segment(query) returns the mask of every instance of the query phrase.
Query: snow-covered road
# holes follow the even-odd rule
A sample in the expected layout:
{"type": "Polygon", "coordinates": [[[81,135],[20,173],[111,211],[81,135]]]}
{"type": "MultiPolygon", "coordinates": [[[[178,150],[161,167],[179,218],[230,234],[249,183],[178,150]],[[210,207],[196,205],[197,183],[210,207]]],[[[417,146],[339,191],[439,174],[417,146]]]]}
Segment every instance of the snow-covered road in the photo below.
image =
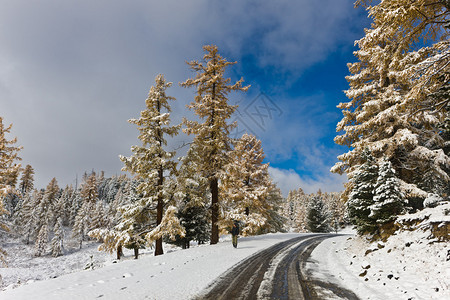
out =
{"type": "Polygon", "coordinates": [[[198,299],[206,300],[249,299],[329,299],[328,295],[338,295],[348,299],[358,299],[353,293],[334,283],[325,282],[311,278],[310,274],[304,272],[304,268],[314,248],[324,240],[336,236],[325,234],[305,234],[264,249],[245,259],[223,274],[208,288],[199,295],[198,299]]]}

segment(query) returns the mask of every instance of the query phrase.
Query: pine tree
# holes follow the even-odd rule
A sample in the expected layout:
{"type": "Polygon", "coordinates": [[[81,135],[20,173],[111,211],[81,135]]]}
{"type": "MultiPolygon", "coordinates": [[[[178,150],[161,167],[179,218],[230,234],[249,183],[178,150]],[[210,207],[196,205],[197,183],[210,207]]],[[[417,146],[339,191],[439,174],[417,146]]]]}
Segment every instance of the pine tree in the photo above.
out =
{"type": "Polygon", "coordinates": [[[81,208],[79,209],[75,218],[75,222],[73,228],[73,236],[79,239],[80,246],[81,250],[83,240],[85,240],[87,234],[92,228],[93,224],[93,220],[95,212],[95,208],[98,198],[98,189],[97,180],[95,172],[92,172],[90,176],[84,176],[84,182],[81,188],[80,195],[82,202],[81,208]]]}
{"type": "Polygon", "coordinates": [[[177,235],[175,241],[167,241],[170,243],[180,246],[185,249],[190,247],[190,241],[196,240],[200,244],[202,244],[209,240],[209,224],[207,219],[208,213],[205,207],[196,205],[192,200],[191,202],[189,195],[186,196],[179,208],[177,216],[180,221],[181,226],[184,228],[185,232],[184,236],[177,235]]]}
{"type": "Polygon", "coordinates": [[[36,208],[35,231],[39,233],[35,242],[35,256],[40,256],[45,253],[47,243],[50,229],[54,222],[55,214],[54,216],[55,208],[54,210],[55,203],[58,198],[59,188],[57,182],[55,178],[53,178],[48,185],[43,195],[42,199],[36,208]]]}
{"type": "Polygon", "coordinates": [[[282,195],[281,191],[276,185],[272,183],[269,187],[268,195],[266,199],[270,206],[266,213],[267,213],[268,218],[265,224],[261,229],[260,233],[268,233],[285,232],[286,230],[285,226],[288,220],[282,215],[282,207],[285,200],[282,195]]]}
{"type": "Polygon", "coordinates": [[[35,205],[41,201],[42,195],[39,191],[35,190],[32,194],[27,194],[24,199],[20,210],[17,216],[16,222],[17,222],[19,228],[19,232],[24,238],[25,243],[28,245],[32,237],[35,233],[35,228],[37,213],[36,215],[37,208],[36,210],[37,205],[35,205]]]}
{"type": "Polygon", "coordinates": [[[71,185],[67,185],[62,192],[61,195],[58,200],[57,205],[57,217],[61,217],[64,226],[68,226],[72,223],[70,222],[71,218],[71,211],[74,199],[75,193],[74,189],[71,185]]]}
{"type": "Polygon", "coordinates": [[[26,166],[22,175],[21,180],[19,187],[20,191],[23,195],[25,195],[33,190],[34,182],[34,170],[31,165],[26,165],[26,166]]]}
{"type": "Polygon", "coordinates": [[[71,199],[71,202],[69,210],[69,225],[73,227],[75,223],[76,216],[77,216],[79,211],[81,208],[83,203],[83,199],[81,197],[79,189],[74,189],[73,193],[70,199],[71,199]]]}
{"type": "MultiPolygon", "coordinates": [[[[138,257],[138,250],[146,244],[146,241],[142,233],[142,226],[137,224],[142,223],[142,219],[134,219],[140,217],[141,214],[136,212],[137,207],[139,210],[141,198],[136,191],[140,183],[138,180],[127,180],[126,185],[117,194],[113,204],[112,213],[114,215],[111,219],[111,223],[109,228],[101,229],[96,229],[90,232],[89,235],[103,241],[103,244],[98,248],[111,253],[115,251],[117,252],[117,259],[120,259],[123,254],[122,248],[134,249],[136,260],[138,257]]],[[[154,214],[151,214],[149,218],[150,222],[154,222],[154,214]]]]}
{"type": "Polygon", "coordinates": [[[371,212],[369,215],[370,218],[374,219],[376,223],[381,225],[389,222],[395,220],[398,215],[404,212],[406,202],[400,190],[398,180],[395,175],[395,171],[392,167],[391,163],[387,160],[383,160],[380,165],[379,170],[379,175],[375,187],[374,203],[370,207],[371,212]]]}
{"type": "Polygon", "coordinates": [[[341,198],[341,192],[333,192],[331,193],[327,193],[324,198],[327,208],[330,213],[331,221],[331,225],[336,233],[346,222],[345,218],[346,216],[346,207],[345,203],[341,198]]]}
{"type": "Polygon", "coordinates": [[[108,222],[107,217],[105,210],[105,207],[102,201],[97,201],[93,214],[91,226],[90,225],[91,230],[97,228],[105,228],[108,222]]]}
{"type": "MultiPolygon", "coordinates": [[[[130,209],[132,213],[128,212],[122,216],[125,218],[129,218],[137,222],[134,227],[138,226],[140,232],[150,243],[156,241],[155,255],[163,255],[162,236],[158,233],[159,238],[155,239],[154,232],[154,227],[161,227],[164,217],[167,217],[164,212],[165,208],[173,199],[175,184],[171,177],[176,175],[176,163],[173,159],[175,153],[166,151],[164,148],[167,144],[166,136],[173,136],[177,134],[181,125],[177,126],[169,126],[171,109],[168,101],[176,99],[165,94],[167,89],[173,84],[170,82],[166,82],[164,76],[160,74],[155,79],[155,86],[151,87],[146,103],[146,110],[142,111],[139,119],[133,119],[128,122],[137,125],[140,133],[138,137],[142,142],[143,146],[133,146],[131,150],[134,154],[128,158],[121,156],[120,158],[125,164],[123,171],[128,171],[136,176],[143,182],[138,186],[137,191],[144,196],[139,201],[132,204],[130,209]],[[156,224],[152,223],[151,212],[156,215],[156,224]]],[[[176,218],[172,221],[176,222],[176,218]]]]}
{"type": "Polygon", "coordinates": [[[231,220],[239,220],[245,225],[240,228],[243,235],[253,234],[259,231],[269,219],[269,211],[271,207],[267,199],[271,184],[271,179],[268,173],[268,163],[264,164],[263,161],[265,157],[260,141],[253,135],[244,134],[236,143],[234,149],[229,153],[230,159],[229,163],[225,167],[225,171],[221,181],[221,187],[226,200],[223,206],[227,206],[224,213],[224,223],[232,227],[231,220]]]}
{"type": "MultiPolygon", "coordinates": [[[[21,164],[17,164],[16,161],[20,159],[18,152],[23,148],[14,146],[18,139],[7,140],[6,134],[10,133],[12,125],[5,128],[3,124],[3,118],[0,116],[0,233],[9,231],[9,228],[4,220],[5,216],[9,215],[10,213],[5,207],[4,201],[9,194],[14,193],[14,189],[21,164]]],[[[0,246],[0,263],[5,264],[5,259],[6,253],[0,246]]]]}
{"type": "Polygon", "coordinates": [[[51,248],[52,256],[56,257],[59,256],[63,255],[63,249],[64,249],[63,245],[64,235],[62,221],[61,217],[59,217],[56,222],[54,229],[54,236],[51,242],[51,248]]]}
{"type": "Polygon", "coordinates": [[[236,124],[227,124],[227,121],[236,110],[236,106],[232,106],[228,104],[227,95],[233,91],[247,91],[249,87],[242,87],[243,78],[233,85],[229,85],[230,79],[224,77],[225,68],[236,63],[229,62],[219,54],[217,46],[212,45],[202,47],[206,53],[203,57],[203,62],[193,61],[187,63],[191,69],[196,72],[196,76],[180,84],[184,87],[196,87],[197,93],[192,103],[186,107],[194,111],[203,122],[182,120],[186,127],[183,131],[189,135],[193,134],[195,135],[193,143],[198,151],[198,157],[202,157],[199,163],[199,171],[203,177],[208,179],[209,187],[211,194],[211,238],[210,243],[214,244],[218,243],[219,237],[219,229],[218,225],[219,217],[219,181],[220,175],[228,161],[226,153],[231,149],[229,133],[236,124]]]}
{"type": "Polygon", "coordinates": [[[390,79],[402,84],[407,84],[411,86],[407,96],[403,99],[404,105],[409,107],[412,111],[417,113],[419,109],[431,110],[438,115],[442,113],[442,109],[450,103],[450,98],[444,96],[448,87],[450,76],[449,70],[450,52],[449,43],[450,15],[450,3],[445,0],[398,0],[394,1],[382,1],[376,5],[369,6],[370,1],[358,1],[357,5],[361,4],[365,5],[374,21],[372,28],[366,32],[366,38],[362,39],[363,43],[376,43],[382,40],[388,42],[382,47],[378,57],[372,57],[373,61],[387,60],[383,66],[384,70],[389,72],[390,79]],[[435,97],[429,95],[440,95],[435,97]]]}
{"type": "Polygon", "coordinates": [[[45,254],[47,252],[46,251],[48,240],[49,229],[47,224],[45,224],[41,226],[35,243],[35,250],[34,255],[37,256],[41,256],[45,254]]]}
{"type": "MultiPolygon", "coordinates": [[[[442,26],[448,25],[449,7],[445,1],[417,0],[400,0],[396,1],[382,1],[378,4],[366,7],[374,21],[371,28],[366,30],[366,36],[356,42],[360,49],[355,53],[359,61],[348,66],[351,73],[347,78],[351,87],[346,92],[349,102],[339,104],[344,116],[337,126],[337,131],[343,131],[343,134],[335,138],[336,143],[350,147],[349,152],[339,156],[340,161],[331,170],[341,174],[345,172],[350,178],[361,163],[361,153],[367,146],[375,158],[380,159],[385,156],[390,160],[400,181],[401,190],[409,199],[426,197],[427,192],[420,188],[420,184],[430,175],[434,182],[447,187],[450,177],[444,166],[450,165],[450,158],[442,150],[444,142],[437,128],[445,116],[443,108],[449,101],[444,97],[440,99],[430,96],[444,89],[449,79],[448,64],[450,58],[448,36],[448,28],[442,26]]],[[[349,196],[351,185],[348,185],[344,197],[349,196]]],[[[372,1],[357,1],[368,3],[372,1]]]]}
{"type": "Polygon", "coordinates": [[[307,216],[307,227],[310,232],[315,232],[324,233],[330,231],[329,218],[329,213],[321,196],[320,195],[313,197],[308,207],[307,216]]]}
{"type": "Polygon", "coordinates": [[[367,232],[372,234],[376,229],[376,224],[373,219],[369,216],[371,212],[370,208],[374,203],[374,191],[378,174],[378,165],[368,149],[366,148],[363,153],[362,160],[365,162],[353,173],[354,177],[351,178],[352,188],[347,204],[348,211],[350,220],[356,227],[358,233],[363,234],[367,232]]]}

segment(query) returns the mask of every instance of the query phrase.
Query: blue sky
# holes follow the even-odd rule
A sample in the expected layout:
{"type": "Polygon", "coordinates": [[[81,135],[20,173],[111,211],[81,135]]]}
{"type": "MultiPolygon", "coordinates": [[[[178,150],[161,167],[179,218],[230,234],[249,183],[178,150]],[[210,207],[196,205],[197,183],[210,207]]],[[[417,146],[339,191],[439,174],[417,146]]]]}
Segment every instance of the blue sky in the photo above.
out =
{"type": "MultiPolygon", "coordinates": [[[[334,144],[335,128],[342,115],[335,105],[346,100],[343,92],[348,86],[345,77],[348,73],[346,63],[354,61],[354,41],[362,37],[370,23],[363,8],[354,9],[352,0],[254,1],[112,1],[0,0],[0,114],[8,124],[13,123],[13,134],[24,148],[21,152],[22,165],[31,164],[35,169],[36,187],[45,187],[54,176],[62,186],[72,183],[86,171],[104,170],[107,176],[119,174],[122,165],[117,155],[130,155],[130,147],[137,143],[138,130],[126,121],[137,116],[145,107],[144,102],[157,74],[162,73],[175,85],[167,92],[178,99],[173,105],[172,121],[177,124],[183,116],[194,117],[185,107],[193,98],[194,90],[180,88],[177,84],[193,76],[185,62],[203,57],[202,45],[217,44],[220,53],[230,61],[238,61],[227,73],[234,81],[242,77],[252,86],[248,93],[230,95],[230,103],[241,105],[233,118],[239,121],[238,132],[251,132],[262,140],[272,176],[286,195],[289,190],[301,187],[308,192],[341,190],[345,178],[328,172],[337,156],[347,150],[334,144]]],[[[175,149],[191,137],[179,135],[168,144],[175,149]]]]}

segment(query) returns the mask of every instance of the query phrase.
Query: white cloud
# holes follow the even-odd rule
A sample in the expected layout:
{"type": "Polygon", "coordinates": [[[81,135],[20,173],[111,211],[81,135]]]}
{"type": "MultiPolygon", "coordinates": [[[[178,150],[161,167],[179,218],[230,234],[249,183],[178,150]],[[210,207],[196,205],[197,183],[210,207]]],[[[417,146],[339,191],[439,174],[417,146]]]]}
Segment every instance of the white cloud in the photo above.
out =
{"type": "Polygon", "coordinates": [[[288,170],[271,167],[269,167],[269,173],[272,178],[277,185],[281,190],[285,198],[291,190],[296,190],[302,188],[305,193],[316,193],[319,189],[323,192],[337,192],[343,190],[343,184],[346,180],[345,176],[341,176],[336,174],[327,174],[315,180],[310,178],[301,178],[300,175],[291,169],[288,170]]]}

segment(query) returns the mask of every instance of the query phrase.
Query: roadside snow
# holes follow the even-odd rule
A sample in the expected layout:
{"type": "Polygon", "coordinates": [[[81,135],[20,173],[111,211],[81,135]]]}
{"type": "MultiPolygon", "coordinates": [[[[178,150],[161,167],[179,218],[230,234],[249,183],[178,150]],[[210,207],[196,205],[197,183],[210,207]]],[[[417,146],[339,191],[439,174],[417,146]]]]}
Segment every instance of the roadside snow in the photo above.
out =
{"type": "Polygon", "coordinates": [[[450,299],[450,260],[448,256],[448,243],[431,243],[421,231],[406,231],[390,237],[386,243],[369,243],[363,238],[355,236],[342,236],[325,240],[313,251],[308,272],[312,272],[317,277],[335,282],[352,291],[362,299],[382,300],[389,299],[450,299]]]}

